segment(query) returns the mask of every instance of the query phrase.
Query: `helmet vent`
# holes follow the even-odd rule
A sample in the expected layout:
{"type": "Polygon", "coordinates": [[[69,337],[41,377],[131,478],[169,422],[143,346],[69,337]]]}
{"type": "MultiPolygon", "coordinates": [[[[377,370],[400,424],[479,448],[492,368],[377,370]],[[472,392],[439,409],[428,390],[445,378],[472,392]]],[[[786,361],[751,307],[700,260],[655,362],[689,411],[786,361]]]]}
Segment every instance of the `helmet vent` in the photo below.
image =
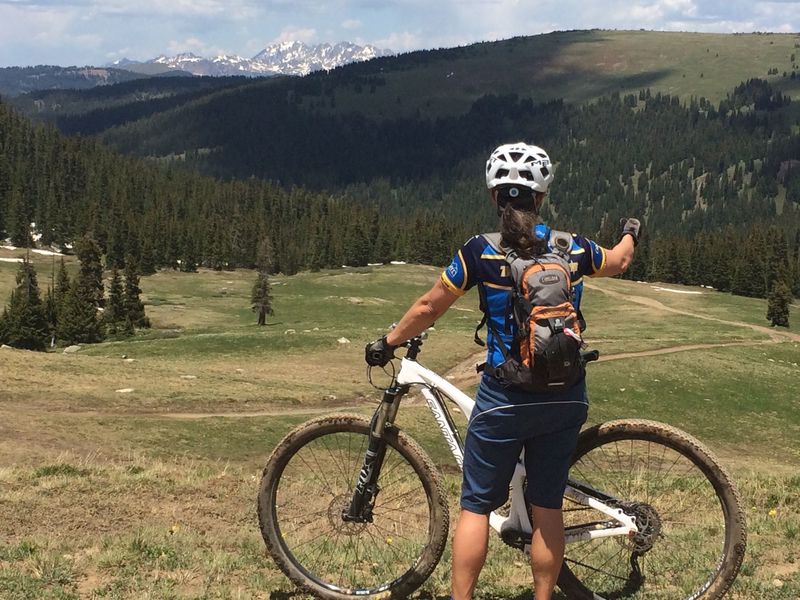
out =
{"type": "Polygon", "coordinates": [[[500,178],[508,176],[510,170],[506,169],[500,169],[497,171],[496,178],[500,178]]]}
{"type": "Polygon", "coordinates": [[[512,161],[513,162],[517,162],[522,158],[523,154],[519,152],[510,152],[509,155],[512,161]]]}
{"type": "Polygon", "coordinates": [[[549,171],[546,167],[542,166],[540,169],[541,172],[544,177],[546,177],[549,175],[549,171]]]}

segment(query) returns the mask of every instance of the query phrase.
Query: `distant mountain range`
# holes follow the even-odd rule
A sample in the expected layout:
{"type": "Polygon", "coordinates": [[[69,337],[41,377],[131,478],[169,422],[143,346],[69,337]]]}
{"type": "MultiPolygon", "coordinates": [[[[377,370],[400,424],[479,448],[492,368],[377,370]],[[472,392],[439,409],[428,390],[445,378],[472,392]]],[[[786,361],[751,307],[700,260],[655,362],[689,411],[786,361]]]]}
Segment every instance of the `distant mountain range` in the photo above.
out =
{"type": "Polygon", "coordinates": [[[153,76],[190,75],[219,77],[232,76],[260,77],[279,75],[306,75],[314,71],[327,70],[350,63],[366,61],[373,58],[394,55],[392,51],[369,45],[363,46],[347,42],[309,46],[298,41],[270,45],[250,59],[234,55],[223,55],[207,58],[190,53],[183,53],[170,57],[165,55],[146,61],[135,61],[124,58],[104,67],[87,67],[41,65],[33,67],[12,67],[0,68],[0,95],[11,96],[46,90],[71,89],[85,89],[114,84],[153,76]]]}
{"type": "Polygon", "coordinates": [[[347,42],[309,46],[300,41],[291,41],[269,46],[251,58],[246,58],[236,55],[221,55],[210,58],[205,58],[192,53],[183,53],[170,57],[163,55],[144,62],[121,59],[108,66],[149,75],[173,71],[184,71],[194,75],[211,76],[235,76],[305,75],[313,71],[327,70],[353,62],[359,62],[382,56],[388,56],[394,54],[391,50],[381,49],[370,45],[362,46],[347,42]]]}

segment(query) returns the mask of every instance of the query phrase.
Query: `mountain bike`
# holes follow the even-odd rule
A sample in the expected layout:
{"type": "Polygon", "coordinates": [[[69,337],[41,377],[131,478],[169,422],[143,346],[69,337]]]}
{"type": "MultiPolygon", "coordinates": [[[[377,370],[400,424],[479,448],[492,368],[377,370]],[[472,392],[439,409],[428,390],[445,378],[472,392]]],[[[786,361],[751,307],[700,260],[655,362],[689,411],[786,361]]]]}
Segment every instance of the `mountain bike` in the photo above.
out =
{"type": "MultiPolygon", "coordinates": [[[[258,496],[258,516],[265,545],[280,569],[298,587],[321,599],[406,598],[421,586],[437,566],[448,539],[449,509],[441,472],[423,449],[395,424],[402,397],[414,386],[418,386],[459,469],[463,463],[463,443],[446,401],[450,401],[467,417],[475,402],[448,381],[417,362],[425,335],[407,341],[406,353],[371,419],[345,414],[318,417],[295,428],[279,443],[265,466],[258,496]]],[[[712,600],[723,597],[737,575],[745,553],[746,525],[739,495],[729,475],[702,443],[674,427],[648,420],[617,420],[589,427],[580,434],[564,496],[566,555],[557,585],[569,598],[593,600],[625,598],[712,600]]],[[[512,478],[508,505],[490,515],[490,525],[506,544],[528,553],[532,529],[525,499],[525,470],[521,459],[512,478]]],[[[595,351],[583,353],[584,362],[596,361],[600,354],[595,351]]]]}

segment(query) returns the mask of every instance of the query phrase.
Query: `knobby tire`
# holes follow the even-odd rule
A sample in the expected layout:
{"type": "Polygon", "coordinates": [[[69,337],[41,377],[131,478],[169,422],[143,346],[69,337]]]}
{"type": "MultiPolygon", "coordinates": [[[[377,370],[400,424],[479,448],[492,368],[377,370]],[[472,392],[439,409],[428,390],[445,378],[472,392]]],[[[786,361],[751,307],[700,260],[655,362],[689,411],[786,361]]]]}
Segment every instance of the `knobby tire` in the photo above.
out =
{"type": "MultiPolygon", "coordinates": [[[[657,600],[718,600],[726,594],[739,571],[746,548],[746,525],[740,497],[728,474],[704,445],[684,432],[664,424],[642,420],[619,420],[596,425],[581,432],[572,463],[571,478],[588,483],[625,501],[638,503],[638,513],[652,533],[641,542],[620,537],[578,542],[568,545],[558,585],[570,600],[607,600],[623,598],[657,600]],[[633,576],[631,557],[644,549],[635,559],[642,575],[633,576]]],[[[603,519],[565,500],[565,525],[603,519]]]]}
{"type": "Polygon", "coordinates": [[[348,524],[341,519],[341,511],[349,500],[363,461],[370,429],[369,420],[353,415],[333,415],[312,420],[296,428],[285,437],[271,455],[264,470],[258,497],[258,515],[262,535],[269,553],[283,573],[299,588],[326,600],[405,598],[422,585],[436,567],[448,539],[449,516],[447,501],[439,472],[425,452],[406,434],[394,427],[386,428],[387,456],[378,482],[382,487],[375,504],[375,522],[367,524],[348,524]],[[307,482],[292,482],[304,468],[307,482]],[[414,524],[419,528],[419,541],[411,539],[414,524]],[[294,514],[291,505],[295,496],[299,496],[294,514]],[[321,550],[313,549],[304,554],[316,542],[321,550]],[[372,552],[366,556],[366,547],[372,547],[372,552]]]}

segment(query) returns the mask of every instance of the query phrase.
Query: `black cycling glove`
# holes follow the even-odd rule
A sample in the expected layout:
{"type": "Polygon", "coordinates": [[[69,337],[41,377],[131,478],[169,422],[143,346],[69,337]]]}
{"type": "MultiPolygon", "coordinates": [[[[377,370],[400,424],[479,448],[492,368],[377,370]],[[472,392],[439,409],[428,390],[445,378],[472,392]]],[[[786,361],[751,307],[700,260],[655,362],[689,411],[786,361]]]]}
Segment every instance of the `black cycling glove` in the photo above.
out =
{"type": "Polygon", "coordinates": [[[395,358],[394,353],[396,346],[388,344],[385,335],[377,340],[367,344],[365,348],[365,360],[369,366],[377,366],[384,367],[391,359],[395,358]]]}
{"type": "Polygon", "coordinates": [[[620,220],[621,230],[621,234],[620,239],[626,235],[631,235],[635,246],[638,245],[641,225],[640,220],[633,218],[623,218],[620,220]]]}

